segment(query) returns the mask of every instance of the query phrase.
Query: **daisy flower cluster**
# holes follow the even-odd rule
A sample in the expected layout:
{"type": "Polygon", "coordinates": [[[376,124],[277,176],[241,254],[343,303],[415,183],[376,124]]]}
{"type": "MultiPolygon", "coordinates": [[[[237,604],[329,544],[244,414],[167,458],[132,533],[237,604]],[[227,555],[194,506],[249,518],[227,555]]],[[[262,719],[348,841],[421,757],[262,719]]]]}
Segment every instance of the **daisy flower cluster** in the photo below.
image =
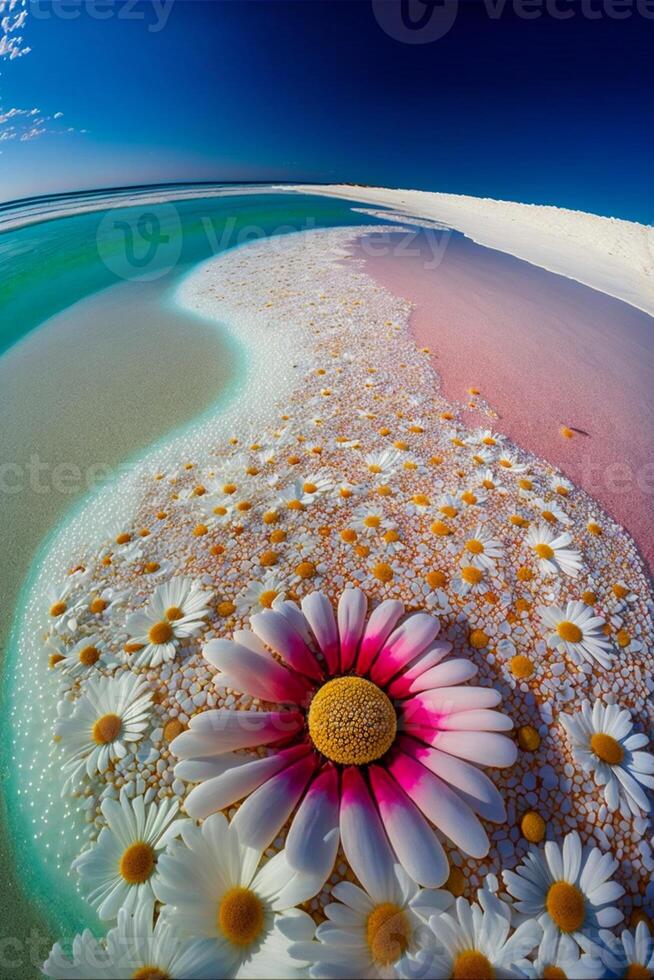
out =
{"type": "Polygon", "coordinates": [[[142,496],[100,549],[82,555],[40,605],[44,649],[39,668],[55,677],[59,694],[50,777],[86,816],[86,835],[71,867],[80,890],[97,914],[99,939],[87,931],[53,948],[43,970],[50,977],[504,977],[598,977],[651,969],[652,857],[650,811],[654,766],[647,733],[652,723],[651,589],[631,539],[561,474],[485,426],[473,430],[461,422],[461,407],[444,400],[426,350],[417,350],[407,327],[409,307],[376,286],[343,251],[346,233],[338,231],[277,243],[274,253],[261,243],[221,258],[215,280],[202,280],[229,312],[243,309],[260,330],[290,322],[301,339],[286,400],[271,407],[270,424],[247,426],[144,475],[142,496]]]}

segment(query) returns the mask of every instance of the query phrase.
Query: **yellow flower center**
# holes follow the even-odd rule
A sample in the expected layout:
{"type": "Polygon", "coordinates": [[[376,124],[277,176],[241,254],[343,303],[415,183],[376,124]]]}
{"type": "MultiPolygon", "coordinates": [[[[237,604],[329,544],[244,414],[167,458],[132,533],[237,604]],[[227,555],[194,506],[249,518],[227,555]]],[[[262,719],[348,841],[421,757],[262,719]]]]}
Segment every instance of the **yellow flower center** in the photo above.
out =
{"type": "Polygon", "coordinates": [[[540,814],[534,811],[528,811],[522,818],[520,827],[523,835],[528,842],[535,843],[539,843],[544,839],[546,826],[545,822],[540,814]]]}
{"type": "Polygon", "coordinates": [[[364,526],[368,528],[375,529],[379,528],[381,521],[380,517],[376,515],[369,515],[364,518],[363,522],[364,526]]]}
{"type": "Polygon", "coordinates": [[[609,735],[604,733],[595,733],[591,738],[590,744],[591,750],[599,759],[610,765],[619,765],[622,761],[624,757],[624,750],[622,746],[616,739],[609,735]]]}
{"type": "Polygon", "coordinates": [[[541,559],[550,560],[554,557],[555,552],[548,544],[544,543],[540,543],[535,545],[534,549],[536,553],[541,559]]]}
{"type": "Polygon", "coordinates": [[[451,535],[452,531],[448,525],[438,519],[437,521],[433,522],[431,526],[431,531],[435,534],[441,536],[446,536],[451,535]]]}
{"type": "Polygon", "coordinates": [[[638,963],[630,963],[624,974],[625,980],[652,980],[654,974],[646,967],[638,963]]]}
{"type": "Polygon", "coordinates": [[[170,974],[153,965],[144,965],[136,970],[132,975],[132,980],[171,980],[170,974]]]}
{"type": "Polygon", "coordinates": [[[532,660],[527,656],[518,654],[511,658],[509,666],[513,676],[517,679],[525,679],[533,675],[534,667],[532,660]]]}
{"type": "Polygon", "coordinates": [[[394,574],[392,567],[388,563],[382,562],[378,562],[372,568],[372,575],[379,581],[383,583],[387,583],[393,580],[394,574]]]}
{"type": "Polygon", "coordinates": [[[541,511],[542,518],[546,521],[550,523],[555,523],[557,519],[552,512],[548,510],[541,511]]]}
{"type": "Polygon", "coordinates": [[[444,505],[439,508],[440,513],[447,517],[452,518],[456,517],[458,511],[456,507],[449,505],[444,505]]]}
{"type": "Polygon", "coordinates": [[[473,538],[466,541],[465,546],[466,550],[472,554],[480,554],[484,553],[484,546],[482,542],[477,539],[473,538]]]}
{"type": "Polygon", "coordinates": [[[100,656],[100,652],[95,646],[91,645],[83,648],[79,653],[78,658],[80,663],[84,666],[93,666],[98,660],[100,656]]]}
{"type": "Polygon", "coordinates": [[[353,529],[345,528],[340,533],[341,540],[346,543],[354,543],[357,539],[357,533],[353,529]]]}
{"type": "Polygon", "coordinates": [[[298,564],[295,569],[297,576],[301,579],[308,579],[313,577],[316,573],[315,565],[309,561],[303,561],[298,564]]]}
{"type": "Polygon", "coordinates": [[[496,441],[493,437],[489,436],[485,436],[482,440],[482,443],[489,446],[493,446],[496,445],[496,441]]]}
{"type": "Polygon", "coordinates": [[[276,598],[278,594],[276,590],[272,589],[263,591],[259,597],[259,604],[264,608],[271,608],[273,603],[276,598]]]}
{"type": "Polygon", "coordinates": [[[542,976],[544,980],[567,980],[567,976],[563,970],[559,967],[554,965],[548,965],[543,968],[542,976]]]}
{"type": "Polygon", "coordinates": [[[314,483],[309,482],[305,482],[303,486],[304,493],[313,494],[317,492],[318,488],[314,483]]]}
{"type": "Polygon", "coordinates": [[[469,505],[473,505],[477,503],[477,498],[475,494],[470,491],[466,491],[461,494],[461,498],[465,503],[469,505]]]}
{"type": "Polygon", "coordinates": [[[59,617],[65,612],[67,607],[65,601],[58,601],[53,604],[50,608],[50,616],[55,617],[59,617]]]}
{"type": "Polygon", "coordinates": [[[309,734],[316,748],[330,760],[345,765],[365,765],[383,756],[391,746],[395,738],[397,726],[396,714],[392,704],[386,694],[370,681],[359,677],[339,677],[329,681],[318,690],[311,703],[308,715],[309,734]]]}
{"type": "Polygon", "coordinates": [[[461,576],[462,580],[469,584],[474,585],[479,584],[483,578],[483,571],[472,566],[465,566],[461,568],[461,576]]]}
{"type": "Polygon", "coordinates": [[[168,621],[175,621],[183,618],[184,614],[183,610],[180,607],[172,606],[167,608],[165,612],[165,616],[168,621]]]}
{"type": "Polygon", "coordinates": [[[122,726],[122,721],[120,717],[113,713],[108,713],[97,719],[93,726],[92,733],[93,740],[98,744],[107,744],[114,741],[120,733],[122,726]]]}
{"type": "Polygon", "coordinates": [[[232,944],[245,948],[255,942],[260,935],[264,927],[264,906],[257,894],[247,888],[237,886],[228,890],[223,897],[218,908],[217,923],[219,929],[222,933],[232,944]]]}
{"type": "Polygon", "coordinates": [[[125,881],[131,885],[141,884],[148,880],[154,871],[155,863],[155,851],[151,845],[142,841],[131,844],[122,854],[119,866],[120,873],[125,881]]]}
{"type": "Polygon", "coordinates": [[[397,962],[404,954],[408,948],[411,937],[411,926],[406,913],[394,903],[388,902],[377,905],[368,916],[366,924],[366,939],[373,960],[376,965],[382,967],[387,967],[397,962]]]}
{"type": "Polygon", "coordinates": [[[546,905],[547,911],[558,928],[567,933],[577,931],[583,924],[585,916],[585,904],[583,895],[576,886],[564,881],[557,881],[550,886],[546,899],[546,905]]]}
{"type": "Polygon", "coordinates": [[[452,976],[452,980],[494,980],[495,976],[495,971],[489,960],[483,954],[476,950],[466,950],[458,955],[453,965],[452,976]]]}
{"type": "Polygon", "coordinates": [[[151,643],[156,645],[163,644],[170,642],[174,635],[172,627],[169,622],[162,621],[157,623],[153,624],[148,633],[148,638],[151,643]]]}
{"type": "Polygon", "coordinates": [[[569,621],[561,621],[557,627],[557,634],[565,641],[571,643],[579,643],[583,637],[582,631],[576,624],[569,621]]]}

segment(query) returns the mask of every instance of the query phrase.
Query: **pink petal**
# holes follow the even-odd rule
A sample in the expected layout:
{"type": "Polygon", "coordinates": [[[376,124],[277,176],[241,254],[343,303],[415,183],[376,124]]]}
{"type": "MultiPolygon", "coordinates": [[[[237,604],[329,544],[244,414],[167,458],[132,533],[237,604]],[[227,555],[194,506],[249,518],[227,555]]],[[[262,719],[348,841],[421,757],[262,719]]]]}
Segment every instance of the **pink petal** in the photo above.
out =
{"type": "Polygon", "coordinates": [[[304,726],[304,717],[299,712],[265,712],[218,709],[207,711],[193,717],[188,730],[183,732],[170,743],[171,752],[180,759],[218,755],[240,749],[267,744],[288,738],[304,726]]]}
{"type": "Polygon", "coordinates": [[[365,890],[370,894],[374,901],[384,901],[394,877],[394,856],[385,833],[377,810],[359,770],[354,767],[347,767],[342,774],[340,821],[341,844],[346,857],[365,890]]]}
{"type": "Polygon", "coordinates": [[[342,671],[348,671],[355,660],[364,627],[367,610],[367,600],[365,595],[360,589],[348,588],[341,595],[338,607],[338,625],[340,641],[340,666],[342,671]]]}
{"type": "Polygon", "coordinates": [[[447,642],[437,641],[417,657],[399,674],[395,677],[386,690],[390,697],[399,698],[408,696],[412,682],[426,671],[435,666],[451,651],[452,645],[447,642]]]}
{"type": "Polygon", "coordinates": [[[417,693],[433,689],[461,684],[469,680],[477,674],[478,669],[472,661],[462,658],[457,658],[436,666],[426,671],[411,683],[411,693],[417,693]]]}
{"type": "Polygon", "coordinates": [[[426,888],[437,888],[448,878],[449,866],[443,849],[433,829],[427,822],[420,811],[390,775],[381,766],[375,765],[369,768],[370,782],[387,835],[399,861],[409,876],[426,888]]]}
{"type": "Polygon", "coordinates": [[[512,740],[501,734],[493,732],[441,731],[433,734],[428,743],[446,753],[485,766],[504,768],[513,765],[517,756],[517,746],[512,740]]]}
{"type": "Polygon", "coordinates": [[[384,685],[401,669],[407,665],[426,649],[434,640],[440,629],[440,625],[438,619],[425,613],[418,613],[409,617],[398,627],[394,631],[384,644],[373,665],[370,674],[372,680],[379,685],[384,685]]]}
{"type": "Polygon", "coordinates": [[[295,807],[318,764],[317,758],[311,752],[273,776],[250,795],[241,806],[232,821],[232,825],[237,829],[240,841],[246,845],[261,850],[268,847],[295,807]]]}
{"type": "Polygon", "coordinates": [[[301,605],[302,611],[324,656],[329,674],[337,673],[339,668],[339,638],[337,624],[331,604],[327,596],[320,592],[314,592],[302,598],[301,605]]]}
{"type": "Polygon", "coordinates": [[[274,611],[281,613],[302,637],[307,645],[311,645],[312,639],[312,635],[307,622],[299,606],[294,601],[288,600],[281,600],[278,598],[273,603],[272,607],[274,611]]]}
{"type": "Polygon", "coordinates": [[[231,805],[255,790],[281,770],[310,753],[309,746],[299,745],[275,753],[265,758],[256,758],[252,761],[233,767],[222,774],[210,779],[194,788],[185,801],[186,812],[194,819],[204,819],[212,813],[231,805]]]}
{"type": "Polygon", "coordinates": [[[495,822],[503,822],[506,818],[505,804],[494,783],[476,766],[435,749],[421,744],[410,738],[402,737],[398,741],[399,748],[414,758],[458,792],[473,810],[485,819],[495,822]]]}
{"type": "Polygon", "coordinates": [[[250,621],[253,631],[265,644],[282,657],[285,662],[295,670],[317,680],[322,679],[322,672],[314,655],[305,642],[301,635],[281,613],[270,609],[250,617],[250,621]]]}
{"type": "Polygon", "coordinates": [[[394,628],[397,622],[404,612],[404,604],[398,600],[388,599],[379,604],[373,611],[366,626],[360,647],[356,667],[357,674],[364,676],[368,674],[375,658],[394,628]]]}
{"type": "Polygon", "coordinates": [[[462,711],[441,717],[439,724],[440,730],[465,731],[510,731],[513,727],[513,722],[510,717],[496,710],[482,709],[476,709],[467,711],[462,711]]]}
{"type": "Polygon", "coordinates": [[[400,713],[404,730],[410,726],[420,726],[434,729],[440,726],[440,717],[468,710],[494,707],[501,701],[501,695],[493,689],[487,688],[458,686],[436,689],[418,694],[402,704],[400,713]]]}
{"type": "Polygon", "coordinates": [[[285,850],[288,863],[295,871],[309,875],[315,874],[326,880],[333,868],[339,844],[339,812],[340,796],[338,771],[329,763],[313,781],[294,817],[286,839],[285,850]]]}
{"type": "Polygon", "coordinates": [[[302,704],[306,700],[308,682],[270,658],[263,657],[244,646],[225,639],[216,639],[208,642],[204,647],[204,656],[212,665],[226,672],[234,683],[236,689],[266,701],[302,704]]]}
{"type": "Polygon", "coordinates": [[[449,786],[418,762],[401,751],[395,750],[387,764],[387,768],[407,794],[417,805],[429,820],[466,853],[474,857],[483,858],[489,851],[489,842],[485,831],[478,819],[469,808],[449,786]]]}

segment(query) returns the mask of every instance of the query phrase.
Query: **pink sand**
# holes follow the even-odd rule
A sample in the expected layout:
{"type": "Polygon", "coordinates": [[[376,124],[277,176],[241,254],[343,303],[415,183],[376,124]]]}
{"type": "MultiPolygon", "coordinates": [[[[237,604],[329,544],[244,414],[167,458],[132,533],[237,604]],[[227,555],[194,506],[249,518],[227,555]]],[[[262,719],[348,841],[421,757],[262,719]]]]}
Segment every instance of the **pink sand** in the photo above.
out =
{"type": "MultiPolygon", "coordinates": [[[[576,484],[586,489],[633,537],[652,570],[654,566],[654,320],[647,315],[601,293],[498,252],[480,247],[456,234],[450,237],[439,266],[426,265],[433,258],[434,232],[420,233],[412,243],[413,255],[389,246],[386,254],[371,255],[364,238],[358,252],[366,258],[366,271],[388,289],[416,305],[410,322],[418,344],[429,347],[447,399],[468,403],[468,389],[473,386],[500,416],[494,426],[519,445],[557,466],[576,484]],[[575,430],[572,440],[559,433],[563,424],[575,430]]],[[[468,410],[463,417],[466,424],[494,427],[492,421],[468,410]]],[[[399,243],[401,236],[389,234],[388,243],[399,243]]]]}

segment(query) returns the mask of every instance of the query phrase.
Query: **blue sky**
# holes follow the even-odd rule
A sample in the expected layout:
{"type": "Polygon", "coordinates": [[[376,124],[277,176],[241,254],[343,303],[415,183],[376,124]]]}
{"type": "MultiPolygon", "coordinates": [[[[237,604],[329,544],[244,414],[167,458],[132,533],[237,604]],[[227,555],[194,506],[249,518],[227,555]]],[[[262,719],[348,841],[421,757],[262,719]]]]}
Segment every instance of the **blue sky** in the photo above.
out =
{"type": "MultiPolygon", "coordinates": [[[[80,188],[184,180],[262,179],[347,181],[429,189],[559,205],[648,222],[654,221],[653,172],[654,2],[646,0],[490,0],[438,0],[433,16],[445,16],[439,8],[449,1],[456,15],[445,36],[425,43],[405,43],[380,25],[371,0],[305,0],[301,2],[229,0],[143,0],[135,6],[125,0],[32,0],[25,23],[6,36],[0,70],[0,200],[80,188]],[[16,50],[31,48],[23,56],[10,58],[9,40],[16,50]]],[[[19,15],[20,2],[8,16],[19,15]]]]}

